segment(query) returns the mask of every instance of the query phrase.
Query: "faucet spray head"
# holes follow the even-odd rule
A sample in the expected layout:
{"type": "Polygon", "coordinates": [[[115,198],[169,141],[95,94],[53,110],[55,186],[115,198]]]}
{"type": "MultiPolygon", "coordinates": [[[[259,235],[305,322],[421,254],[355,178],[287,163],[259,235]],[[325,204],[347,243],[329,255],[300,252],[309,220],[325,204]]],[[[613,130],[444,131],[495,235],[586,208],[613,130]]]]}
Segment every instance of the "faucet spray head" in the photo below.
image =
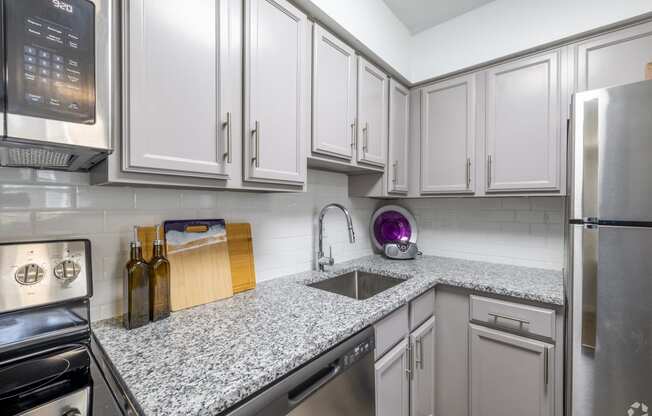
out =
{"type": "Polygon", "coordinates": [[[350,226],[348,227],[349,235],[349,240],[351,244],[355,243],[356,239],[354,230],[352,226],[350,226]]]}

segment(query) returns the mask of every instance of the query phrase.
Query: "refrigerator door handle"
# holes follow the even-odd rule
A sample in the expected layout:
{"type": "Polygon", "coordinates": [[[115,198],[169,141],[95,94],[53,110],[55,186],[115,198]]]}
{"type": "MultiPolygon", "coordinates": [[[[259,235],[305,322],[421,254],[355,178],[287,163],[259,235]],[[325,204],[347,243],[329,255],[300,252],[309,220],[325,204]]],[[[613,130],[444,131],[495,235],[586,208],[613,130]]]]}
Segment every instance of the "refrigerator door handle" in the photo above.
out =
{"type": "Polygon", "coordinates": [[[573,131],[573,161],[571,170],[574,178],[573,185],[572,210],[571,214],[572,218],[599,218],[598,211],[599,165],[599,97],[588,96],[580,99],[574,98],[573,120],[571,124],[573,131]]]}
{"type": "Polygon", "coordinates": [[[582,252],[582,291],[581,342],[583,347],[595,349],[597,337],[597,314],[598,316],[597,303],[598,265],[599,255],[598,251],[599,233],[599,227],[588,225],[583,227],[582,236],[582,244],[581,248],[582,252]]]}

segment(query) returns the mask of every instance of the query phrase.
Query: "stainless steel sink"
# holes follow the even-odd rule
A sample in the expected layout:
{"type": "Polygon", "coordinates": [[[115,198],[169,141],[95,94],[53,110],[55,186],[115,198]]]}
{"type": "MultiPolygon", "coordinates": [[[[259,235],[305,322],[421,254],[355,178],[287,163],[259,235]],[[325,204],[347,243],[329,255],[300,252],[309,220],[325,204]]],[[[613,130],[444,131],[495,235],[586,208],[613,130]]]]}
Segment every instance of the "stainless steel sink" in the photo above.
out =
{"type": "Polygon", "coordinates": [[[376,295],[405,281],[404,280],[367,272],[358,271],[354,271],[328,279],[307,285],[309,286],[348,297],[359,300],[367,299],[376,295]]]}

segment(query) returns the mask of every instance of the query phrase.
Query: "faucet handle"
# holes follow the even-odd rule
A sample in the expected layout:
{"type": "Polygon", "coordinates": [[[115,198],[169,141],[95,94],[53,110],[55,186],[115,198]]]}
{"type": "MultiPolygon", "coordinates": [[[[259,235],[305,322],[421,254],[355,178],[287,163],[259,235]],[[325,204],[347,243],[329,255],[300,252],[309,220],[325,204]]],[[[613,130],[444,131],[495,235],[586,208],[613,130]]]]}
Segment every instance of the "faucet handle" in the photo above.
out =
{"type": "Polygon", "coordinates": [[[334,259],[332,253],[332,247],[333,246],[329,245],[329,252],[328,263],[330,266],[334,265],[334,259]]]}

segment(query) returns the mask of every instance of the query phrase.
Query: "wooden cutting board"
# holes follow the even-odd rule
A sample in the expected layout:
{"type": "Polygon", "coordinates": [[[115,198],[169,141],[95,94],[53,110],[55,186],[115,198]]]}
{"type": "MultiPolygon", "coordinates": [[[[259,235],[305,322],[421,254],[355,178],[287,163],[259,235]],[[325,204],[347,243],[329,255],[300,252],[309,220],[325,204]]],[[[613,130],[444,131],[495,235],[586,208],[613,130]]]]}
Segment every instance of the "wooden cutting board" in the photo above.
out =
{"type": "MultiPolygon", "coordinates": [[[[146,262],[148,262],[151,260],[153,253],[153,243],[156,239],[156,226],[138,226],[137,229],[138,238],[141,243],[143,257],[146,262]]],[[[163,225],[161,227],[161,239],[164,239],[163,225]]],[[[164,249],[165,252],[165,246],[164,249]]]]}
{"type": "Polygon", "coordinates": [[[233,292],[238,293],[255,288],[256,284],[252,237],[250,224],[246,223],[235,223],[233,224],[226,224],[226,229],[230,262],[233,292]]]}
{"type": "Polygon", "coordinates": [[[652,63],[648,63],[646,66],[646,80],[652,80],[652,63]]]}
{"type": "Polygon", "coordinates": [[[227,239],[224,220],[182,220],[178,221],[166,221],[164,225],[167,257],[170,262],[171,271],[170,294],[171,310],[176,311],[230,297],[233,295],[233,289],[227,239]]]}

